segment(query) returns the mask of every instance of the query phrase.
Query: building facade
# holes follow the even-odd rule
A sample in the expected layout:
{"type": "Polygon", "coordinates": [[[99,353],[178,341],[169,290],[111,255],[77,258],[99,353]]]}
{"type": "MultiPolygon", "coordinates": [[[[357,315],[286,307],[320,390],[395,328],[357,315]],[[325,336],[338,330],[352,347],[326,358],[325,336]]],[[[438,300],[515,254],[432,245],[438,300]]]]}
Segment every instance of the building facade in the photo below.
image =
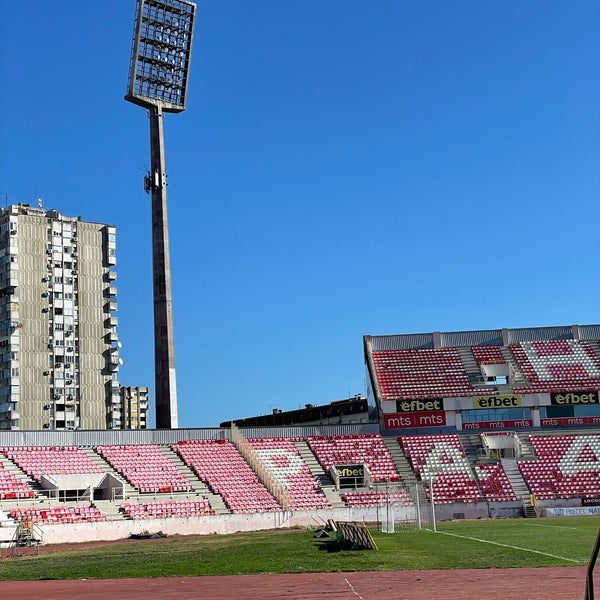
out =
{"type": "Polygon", "coordinates": [[[306,404],[304,408],[287,411],[277,408],[273,409],[271,414],[262,415],[222,422],[219,427],[231,427],[232,423],[239,427],[275,427],[321,425],[365,424],[377,421],[377,412],[374,405],[369,405],[367,398],[358,395],[346,399],[337,400],[325,405],[306,404]]]}
{"type": "Polygon", "coordinates": [[[0,210],[0,430],[35,430],[118,429],[126,427],[123,402],[118,376],[120,367],[116,289],[116,227],[63,216],[58,211],[18,204],[0,210]]]}
{"type": "Polygon", "coordinates": [[[122,414],[124,429],[147,429],[148,391],[148,387],[143,387],[121,386],[122,414]]]}

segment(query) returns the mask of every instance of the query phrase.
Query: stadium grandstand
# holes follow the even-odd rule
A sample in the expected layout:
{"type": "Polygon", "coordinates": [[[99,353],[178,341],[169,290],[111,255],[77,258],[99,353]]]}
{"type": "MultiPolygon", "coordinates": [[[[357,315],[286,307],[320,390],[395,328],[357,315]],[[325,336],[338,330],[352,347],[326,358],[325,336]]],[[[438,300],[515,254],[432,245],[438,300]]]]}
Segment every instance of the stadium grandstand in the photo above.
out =
{"type": "Polygon", "coordinates": [[[363,337],[367,382],[366,397],[351,398],[321,407],[308,406],[287,417],[285,412],[228,422],[217,428],[189,429],[73,431],[0,431],[0,548],[34,540],[46,544],[63,542],[118,539],[153,530],[169,534],[208,534],[325,524],[331,520],[379,523],[389,531],[389,514],[396,524],[412,525],[434,510],[437,519],[600,514],[600,325],[596,325],[363,337]]]}

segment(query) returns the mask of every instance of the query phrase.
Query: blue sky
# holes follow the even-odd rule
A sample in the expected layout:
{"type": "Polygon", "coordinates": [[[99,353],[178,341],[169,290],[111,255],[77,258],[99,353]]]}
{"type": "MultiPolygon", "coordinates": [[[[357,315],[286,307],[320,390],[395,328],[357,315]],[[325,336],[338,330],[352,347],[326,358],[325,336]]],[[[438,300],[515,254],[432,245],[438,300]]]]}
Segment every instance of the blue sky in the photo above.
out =
{"type": "MultiPolygon", "coordinates": [[[[179,414],[180,427],[210,427],[226,420],[335,400],[365,392],[362,335],[598,323],[599,298],[600,88],[600,5],[592,1],[430,1],[206,0],[199,2],[186,112],[165,117],[179,414]]],[[[0,23],[0,202],[35,202],[40,195],[48,209],[118,226],[119,333],[123,344],[122,384],[153,386],[150,201],[143,190],[143,176],[149,164],[148,120],[144,110],[124,101],[135,7],[135,0],[33,2],[2,3],[0,23]]]]}

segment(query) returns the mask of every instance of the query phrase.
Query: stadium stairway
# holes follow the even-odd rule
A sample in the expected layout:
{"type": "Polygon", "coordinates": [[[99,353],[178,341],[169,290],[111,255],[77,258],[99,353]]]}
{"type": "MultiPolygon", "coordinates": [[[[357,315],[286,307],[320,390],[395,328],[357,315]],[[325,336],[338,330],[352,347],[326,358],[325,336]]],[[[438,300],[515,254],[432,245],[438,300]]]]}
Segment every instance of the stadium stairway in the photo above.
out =
{"type": "Polygon", "coordinates": [[[460,439],[462,447],[472,469],[482,455],[483,447],[481,441],[481,437],[480,433],[470,434],[461,434],[460,439]]]}
{"type": "Polygon", "coordinates": [[[506,362],[509,366],[509,373],[511,373],[511,383],[513,387],[521,387],[529,385],[529,383],[521,370],[517,361],[509,348],[502,346],[500,350],[506,362]]]}
{"type": "Polygon", "coordinates": [[[418,483],[413,470],[396,438],[383,438],[385,446],[390,454],[396,470],[400,477],[401,481],[407,485],[412,491],[418,483]]]}
{"type": "Polygon", "coordinates": [[[210,489],[207,484],[200,480],[190,467],[184,463],[182,459],[168,446],[160,446],[160,450],[165,456],[177,469],[179,473],[185,476],[190,483],[193,495],[200,496],[208,499],[211,507],[217,514],[228,514],[230,511],[226,506],[222,497],[218,494],[213,493],[210,489]]]}
{"type": "Polygon", "coordinates": [[[533,447],[529,438],[529,434],[517,433],[517,437],[519,441],[519,459],[532,459],[536,458],[536,456],[533,447]]]}
{"type": "Polygon", "coordinates": [[[325,496],[333,508],[342,508],[346,506],[331,479],[324,470],[311,450],[306,442],[297,440],[294,443],[302,459],[308,466],[311,474],[317,481],[325,496]]]}
{"type": "Polygon", "coordinates": [[[480,386],[484,384],[483,377],[479,366],[472,351],[467,347],[460,347],[456,349],[466,372],[472,385],[476,386],[480,386]]]}
{"type": "Polygon", "coordinates": [[[124,501],[99,500],[95,500],[90,504],[97,509],[106,516],[108,521],[113,521],[124,520],[128,518],[123,513],[119,511],[119,506],[124,501]]]}
{"type": "Polygon", "coordinates": [[[517,498],[519,498],[524,502],[529,502],[530,495],[530,491],[524,479],[521,474],[516,461],[514,458],[502,458],[501,461],[502,464],[517,498]]]}
{"type": "Polygon", "coordinates": [[[37,498],[48,498],[48,493],[41,487],[40,483],[30,478],[12,461],[1,454],[0,455],[0,462],[4,468],[26,484],[34,493],[37,498]]]}

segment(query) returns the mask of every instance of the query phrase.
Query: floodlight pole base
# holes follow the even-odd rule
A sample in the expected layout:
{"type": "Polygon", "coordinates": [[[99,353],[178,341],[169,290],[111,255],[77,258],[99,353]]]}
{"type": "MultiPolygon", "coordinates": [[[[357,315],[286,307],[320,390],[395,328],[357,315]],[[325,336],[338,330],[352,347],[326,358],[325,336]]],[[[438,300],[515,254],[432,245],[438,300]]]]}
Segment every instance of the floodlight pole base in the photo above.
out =
{"type": "Polygon", "coordinates": [[[153,280],[155,370],[155,388],[156,428],[162,429],[178,428],[176,380],[174,342],[170,261],[167,206],[166,179],[162,107],[158,105],[149,108],[150,130],[151,164],[148,184],[151,192],[153,280]]]}

